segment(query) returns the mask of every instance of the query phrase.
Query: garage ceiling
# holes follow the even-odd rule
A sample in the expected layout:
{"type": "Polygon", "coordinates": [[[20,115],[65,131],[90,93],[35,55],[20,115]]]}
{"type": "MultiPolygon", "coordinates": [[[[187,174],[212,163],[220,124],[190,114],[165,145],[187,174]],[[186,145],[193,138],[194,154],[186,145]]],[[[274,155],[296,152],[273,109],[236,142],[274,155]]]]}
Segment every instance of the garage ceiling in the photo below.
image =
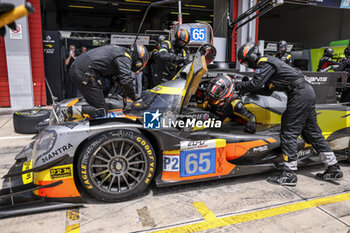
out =
{"type": "MultiPolygon", "coordinates": [[[[132,33],[136,32],[138,26],[148,5],[152,2],[157,2],[154,0],[41,0],[44,29],[49,30],[95,31],[116,32],[127,32],[132,33]]],[[[149,15],[146,20],[143,30],[159,30],[169,28],[172,22],[177,20],[178,2],[156,7],[150,10],[149,15]]],[[[197,20],[213,22],[213,10],[214,0],[182,0],[183,22],[195,22],[197,20]]]]}

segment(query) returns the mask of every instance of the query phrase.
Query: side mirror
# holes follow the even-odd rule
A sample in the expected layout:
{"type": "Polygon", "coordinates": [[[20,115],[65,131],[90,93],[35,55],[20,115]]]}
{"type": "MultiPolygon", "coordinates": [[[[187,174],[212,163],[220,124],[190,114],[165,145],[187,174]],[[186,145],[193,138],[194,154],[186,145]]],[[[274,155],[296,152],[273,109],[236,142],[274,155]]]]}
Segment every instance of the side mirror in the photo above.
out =
{"type": "Polygon", "coordinates": [[[201,54],[201,55],[205,56],[206,63],[209,64],[214,61],[214,60],[216,56],[216,52],[217,54],[215,47],[211,45],[207,44],[206,45],[202,45],[198,50],[201,54]]]}

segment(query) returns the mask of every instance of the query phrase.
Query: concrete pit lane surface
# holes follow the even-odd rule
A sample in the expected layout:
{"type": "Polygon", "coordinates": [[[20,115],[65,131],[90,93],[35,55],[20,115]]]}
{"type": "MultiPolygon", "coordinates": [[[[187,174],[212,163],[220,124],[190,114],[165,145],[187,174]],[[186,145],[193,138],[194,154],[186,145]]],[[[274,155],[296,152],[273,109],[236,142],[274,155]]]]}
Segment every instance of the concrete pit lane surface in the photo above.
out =
{"type": "MultiPolygon", "coordinates": [[[[219,233],[234,232],[350,232],[350,168],[350,164],[342,161],[341,165],[345,178],[338,182],[324,182],[314,178],[315,173],[324,170],[323,166],[314,166],[306,168],[301,168],[298,172],[298,183],[296,187],[282,187],[268,184],[265,180],[269,174],[261,174],[235,178],[175,186],[171,187],[157,188],[154,184],[141,196],[132,200],[119,203],[107,203],[85,204],[83,208],[79,208],[28,215],[4,219],[0,220],[0,228],[2,233],[25,232],[29,233],[48,232],[52,233],[73,232],[91,233],[96,232],[211,232],[219,233]]],[[[26,144],[30,142],[33,135],[22,135],[13,133],[12,116],[3,114],[0,118],[0,176],[5,175],[14,162],[14,157],[26,144]]]]}

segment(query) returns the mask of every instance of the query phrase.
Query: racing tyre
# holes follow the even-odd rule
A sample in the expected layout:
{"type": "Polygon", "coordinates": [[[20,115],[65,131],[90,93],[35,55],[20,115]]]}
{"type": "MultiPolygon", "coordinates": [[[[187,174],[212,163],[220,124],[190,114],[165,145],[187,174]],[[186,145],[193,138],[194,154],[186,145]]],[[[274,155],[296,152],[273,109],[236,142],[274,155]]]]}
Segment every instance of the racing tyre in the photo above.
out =
{"type": "Polygon", "coordinates": [[[34,134],[39,132],[39,126],[38,128],[39,123],[49,118],[50,116],[50,110],[46,109],[26,109],[28,110],[23,110],[15,112],[13,115],[13,120],[14,130],[16,133],[27,134],[34,134]]]}
{"type": "Polygon", "coordinates": [[[156,168],[155,152],[150,143],[142,134],[131,130],[119,130],[107,132],[89,140],[79,155],[76,165],[77,174],[82,187],[82,197],[86,196],[94,198],[100,201],[114,202],[127,200],[139,195],[145,190],[150,183],[154,175],[156,168]]]}

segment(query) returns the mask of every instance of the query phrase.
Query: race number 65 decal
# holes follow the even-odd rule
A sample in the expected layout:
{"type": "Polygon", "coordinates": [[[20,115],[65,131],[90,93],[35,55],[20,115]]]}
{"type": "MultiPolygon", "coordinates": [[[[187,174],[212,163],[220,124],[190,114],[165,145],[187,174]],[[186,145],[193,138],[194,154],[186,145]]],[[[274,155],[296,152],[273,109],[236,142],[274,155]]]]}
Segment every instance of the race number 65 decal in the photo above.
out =
{"type": "Polygon", "coordinates": [[[180,169],[180,176],[182,177],[193,176],[215,173],[216,149],[214,148],[212,149],[195,150],[191,151],[181,151],[180,158],[181,158],[180,163],[181,164],[180,169]]]}

